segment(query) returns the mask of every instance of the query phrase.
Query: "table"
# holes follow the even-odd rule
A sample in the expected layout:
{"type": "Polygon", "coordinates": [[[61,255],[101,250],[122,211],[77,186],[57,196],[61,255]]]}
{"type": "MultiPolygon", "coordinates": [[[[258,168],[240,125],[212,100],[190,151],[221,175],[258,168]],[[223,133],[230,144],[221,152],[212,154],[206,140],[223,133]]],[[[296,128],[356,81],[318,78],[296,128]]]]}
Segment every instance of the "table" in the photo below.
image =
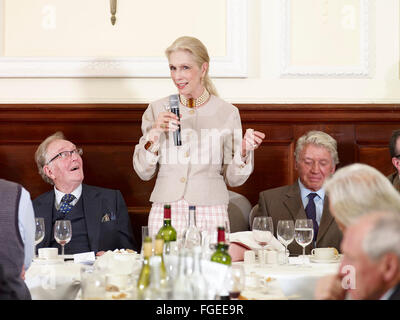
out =
{"type": "Polygon", "coordinates": [[[306,267],[300,266],[303,257],[289,257],[289,265],[267,265],[261,268],[258,264],[244,264],[244,262],[236,262],[233,264],[240,264],[244,266],[246,277],[246,289],[242,292],[242,296],[248,299],[261,299],[265,300],[274,299],[295,299],[310,300],[314,299],[314,292],[317,281],[324,276],[337,273],[341,262],[331,263],[310,263],[308,255],[306,258],[306,267]],[[257,277],[272,280],[267,283],[267,287],[264,289],[254,287],[254,282],[257,277]]]}
{"type": "MultiPolygon", "coordinates": [[[[289,257],[289,265],[270,265],[260,268],[258,264],[244,264],[244,262],[234,262],[234,264],[243,264],[246,276],[246,287],[241,295],[247,299],[256,299],[267,300],[280,299],[284,300],[289,299],[302,299],[309,300],[314,299],[314,292],[317,281],[323,276],[337,273],[339,267],[339,263],[311,263],[307,261],[307,268],[297,266],[301,261],[302,257],[289,257]],[[255,287],[255,282],[261,278],[265,279],[270,278],[270,280],[265,288],[255,287]]],[[[70,300],[79,299],[80,283],[80,274],[81,264],[76,264],[71,261],[47,264],[39,263],[34,261],[26,273],[26,283],[30,291],[33,300],[70,300]]]]}

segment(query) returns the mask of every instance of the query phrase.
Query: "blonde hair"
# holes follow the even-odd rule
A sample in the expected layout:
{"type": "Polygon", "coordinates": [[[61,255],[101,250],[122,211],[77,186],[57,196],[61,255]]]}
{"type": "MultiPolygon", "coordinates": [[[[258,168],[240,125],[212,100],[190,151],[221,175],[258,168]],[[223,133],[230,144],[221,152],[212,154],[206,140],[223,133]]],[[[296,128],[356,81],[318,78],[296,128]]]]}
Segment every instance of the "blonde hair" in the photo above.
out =
{"type": "Polygon", "coordinates": [[[43,179],[46,182],[52,185],[54,184],[52,180],[46,175],[43,169],[47,162],[47,149],[48,147],[53,141],[58,140],[65,140],[65,138],[64,134],[60,131],[59,131],[48,137],[40,144],[35,153],[35,161],[40,175],[43,179]]]}
{"type": "Polygon", "coordinates": [[[400,212],[400,195],[387,178],[375,168],[365,164],[356,163],[342,168],[336,171],[333,176],[327,179],[323,186],[329,198],[331,212],[337,221],[347,227],[353,223],[356,219],[365,214],[375,211],[389,211],[400,212]]]}
{"type": "Polygon", "coordinates": [[[209,70],[209,65],[210,60],[207,49],[201,41],[196,38],[187,36],[183,36],[175,40],[165,51],[166,56],[169,59],[171,53],[180,50],[188,51],[192,54],[195,61],[200,69],[204,62],[208,64],[208,67],[205,74],[203,80],[203,84],[206,89],[209,93],[213,95],[218,96],[217,91],[208,74],[209,70]]]}
{"type": "Polygon", "coordinates": [[[333,161],[336,166],[339,162],[339,159],[337,149],[337,144],[336,140],[329,135],[324,132],[320,131],[309,131],[309,132],[300,137],[297,141],[295,150],[294,154],[297,163],[300,159],[300,154],[303,149],[306,145],[312,144],[318,146],[326,148],[330,153],[333,161]]]}

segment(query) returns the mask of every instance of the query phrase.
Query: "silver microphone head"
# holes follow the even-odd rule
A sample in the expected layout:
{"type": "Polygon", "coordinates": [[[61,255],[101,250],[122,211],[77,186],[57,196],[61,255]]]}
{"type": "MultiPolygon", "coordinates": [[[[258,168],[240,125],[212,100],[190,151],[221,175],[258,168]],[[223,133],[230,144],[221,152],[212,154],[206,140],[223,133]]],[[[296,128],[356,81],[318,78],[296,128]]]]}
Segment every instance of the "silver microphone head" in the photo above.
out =
{"type": "Polygon", "coordinates": [[[179,98],[178,94],[173,94],[175,95],[170,95],[169,100],[170,108],[178,108],[179,106],[179,98]]]}

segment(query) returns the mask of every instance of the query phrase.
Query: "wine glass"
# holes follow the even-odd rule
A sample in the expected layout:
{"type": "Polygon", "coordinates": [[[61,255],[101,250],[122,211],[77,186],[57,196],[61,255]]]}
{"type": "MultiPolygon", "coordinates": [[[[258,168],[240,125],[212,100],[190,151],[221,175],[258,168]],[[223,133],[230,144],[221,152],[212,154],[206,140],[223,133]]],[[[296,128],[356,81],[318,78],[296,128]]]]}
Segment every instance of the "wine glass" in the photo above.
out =
{"type": "Polygon", "coordinates": [[[244,267],[245,266],[237,264],[239,265],[232,265],[228,271],[225,279],[229,294],[229,299],[232,300],[238,300],[241,292],[244,290],[245,286],[245,274],[244,267]]]}
{"type": "Polygon", "coordinates": [[[144,258],[144,251],[143,253],[144,245],[144,239],[149,236],[149,230],[148,226],[143,226],[141,227],[142,235],[142,242],[140,255],[143,260],[144,258]]]}
{"type": "Polygon", "coordinates": [[[36,257],[36,246],[42,241],[43,241],[45,233],[45,229],[44,218],[40,217],[36,218],[35,219],[35,249],[34,253],[36,257]]]}
{"type": "Polygon", "coordinates": [[[285,246],[285,264],[287,261],[288,254],[288,250],[287,248],[290,243],[293,242],[295,234],[295,229],[294,222],[291,220],[280,220],[278,221],[277,230],[277,237],[280,242],[285,246]]]}
{"type": "Polygon", "coordinates": [[[297,243],[303,247],[303,266],[305,266],[305,247],[311,243],[313,239],[314,230],[313,229],[313,223],[312,219],[297,219],[295,223],[295,239],[297,243]]]}
{"type": "Polygon", "coordinates": [[[54,229],[54,236],[56,241],[61,245],[62,249],[62,257],[64,260],[64,248],[65,244],[69,243],[71,239],[72,235],[72,231],[71,222],[68,220],[58,220],[55,222],[54,229]]]}
{"type": "Polygon", "coordinates": [[[255,240],[262,248],[261,250],[262,256],[259,257],[260,263],[262,266],[265,262],[264,255],[264,248],[268,243],[271,239],[273,235],[273,222],[271,217],[268,217],[264,216],[262,217],[255,217],[253,221],[252,228],[252,233],[255,240]]]}

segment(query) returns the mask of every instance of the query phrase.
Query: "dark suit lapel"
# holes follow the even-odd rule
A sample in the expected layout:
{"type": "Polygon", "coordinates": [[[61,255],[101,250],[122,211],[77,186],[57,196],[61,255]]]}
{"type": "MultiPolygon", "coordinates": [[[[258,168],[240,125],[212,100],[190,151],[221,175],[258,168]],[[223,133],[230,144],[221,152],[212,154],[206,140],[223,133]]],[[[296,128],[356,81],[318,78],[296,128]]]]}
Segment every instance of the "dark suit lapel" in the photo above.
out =
{"type": "Polygon", "coordinates": [[[330,226],[334,219],[330,213],[329,208],[329,200],[327,196],[325,195],[323,211],[319,227],[317,238],[317,247],[320,240],[328,230],[330,226]]]}
{"type": "Polygon", "coordinates": [[[297,181],[292,185],[290,186],[286,194],[286,199],[283,201],[285,206],[286,206],[290,213],[294,221],[297,219],[307,219],[306,215],[301,199],[300,188],[297,181]]]}
{"type": "Polygon", "coordinates": [[[97,192],[88,186],[83,184],[82,192],[84,213],[86,221],[86,225],[87,229],[89,242],[91,250],[97,252],[98,250],[100,227],[101,219],[100,214],[101,216],[101,203],[100,199],[96,199],[97,197],[97,192]]]}
{"type": "Polygon", "coordinates": [[[396,287],[394,291],[388,299],[391,300],[400,300],[400,282],[396,287]]]}

